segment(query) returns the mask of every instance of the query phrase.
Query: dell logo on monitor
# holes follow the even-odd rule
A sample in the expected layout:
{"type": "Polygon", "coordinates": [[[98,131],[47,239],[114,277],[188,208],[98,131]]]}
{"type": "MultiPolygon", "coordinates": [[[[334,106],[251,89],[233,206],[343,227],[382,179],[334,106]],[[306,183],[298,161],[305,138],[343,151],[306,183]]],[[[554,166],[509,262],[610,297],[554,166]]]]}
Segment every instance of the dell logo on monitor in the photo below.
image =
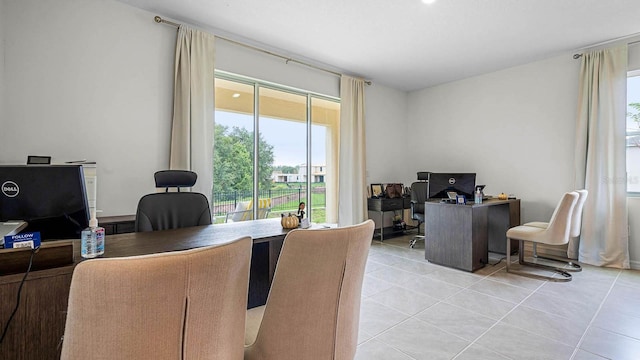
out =
{"type": "Polygon", "coordinates": [[[11,181],[7,181],[2,184],[2,192],[5,196],[10,197],[16,197],[19,193],[19,188],[17,184],[15,182],[11,181]]]}
{"type": "Polygon", "coordinates": [[[454,185],[456,183],[456,179],[452,177],[450,178],[449,178],[448,182],[450,185],[454,185]]]}

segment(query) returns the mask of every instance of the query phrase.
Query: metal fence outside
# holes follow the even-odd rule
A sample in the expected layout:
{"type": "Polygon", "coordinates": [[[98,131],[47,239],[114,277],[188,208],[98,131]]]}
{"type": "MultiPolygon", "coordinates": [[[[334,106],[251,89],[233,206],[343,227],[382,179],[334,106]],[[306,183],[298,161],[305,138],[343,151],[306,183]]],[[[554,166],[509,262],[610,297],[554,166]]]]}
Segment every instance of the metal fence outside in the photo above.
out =
{"type": "MultiPolygon", "coordinates": [[[[259,199],[271,199],[271,217],[278,216],[280,213],[293,212],[297,211],[298,204],[303,201],[306,202],[307,192],[307,188],[294,188],[288,189],[267,190],[259,192],[259,199]]],[[[231,192],[218,192],[213,194],[213,205],[212,212],[214,217],[225,217],[227,213],[235,211],[239,203],[253,200],[253,191],[233,191],[231,192]]],[[[324,209],[326,206],[326,188],[322,187],[316,187],[311,189],[312,199],[312,205],[314,209],[324,209]]]]}

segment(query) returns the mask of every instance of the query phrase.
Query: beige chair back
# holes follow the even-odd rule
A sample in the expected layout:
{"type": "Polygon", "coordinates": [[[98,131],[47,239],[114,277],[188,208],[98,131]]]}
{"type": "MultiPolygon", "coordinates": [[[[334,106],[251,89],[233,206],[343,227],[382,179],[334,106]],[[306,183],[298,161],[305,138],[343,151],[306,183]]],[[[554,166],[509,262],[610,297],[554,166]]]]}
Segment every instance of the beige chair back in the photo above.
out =
{"type": "Polygon", "coordinates": [[[588,190],[575,190],[578,194],[578,199],[574,208],[572,215],[571,226],[570,237],[578,237],[581,232],[581,224],[583,208],[588,195],[588,190]]]}
{"type": "Polygon", "coordinates": [[[84,261],[75,268],[72,279],[61,359],[172,359],[242,359],[250,260],[252,245],[251,237],[244,237],[227,244],[184,251],[133,257],[100,259],[84,261]]]}
{"type": "Polygon", "coordinates": [[[577,192],[573,191],[564,194],[557,206],[550,220],[549,225],[545,231],[540,234],[534,241],[551,245],[562,245],[568,243],[572,224],[571,220],[574,208],[577,202],[579,196],[577,192]]]}
{"type": "Polygon", "coordinates": [[[370,219],[358,225],[340,228],[313,230],[292,230],[287,235],[280,255],[262,320],[255,342],[245,350],[245,359],[273,359],[284,360],[315,359],[350,360],[354,359],[357,343],[362,283],[366,261],[375,225],[370,219]]]}

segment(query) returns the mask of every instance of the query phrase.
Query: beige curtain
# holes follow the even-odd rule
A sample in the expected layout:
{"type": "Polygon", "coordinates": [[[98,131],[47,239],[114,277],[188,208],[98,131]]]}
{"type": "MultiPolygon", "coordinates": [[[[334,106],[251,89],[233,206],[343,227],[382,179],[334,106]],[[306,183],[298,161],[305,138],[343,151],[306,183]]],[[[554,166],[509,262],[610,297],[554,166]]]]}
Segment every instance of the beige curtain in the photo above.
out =
{"type": "Polygon", "coordinates": [[[360,223],[367,218],[366,191],[365,110],[364,80],[354,78],[343,75],[341,79],[340,95],[341,99],[339,155],[338,164],[338,226],[346,226],[360,223]]]}
{"type": "Polygon", "coordinates": [[[586,188],[589,192],[584,208],[580,240],[569,243],[568,256],[588,264],[621,268],[629,268],[628,223],[626,182],[626,91],[627,69],[627,45],[583,54],[580,79],[576,145],[576,188],[586,188]]]}
{"type": "Polygon", "coordinates": [[[214,94],[214,35],[209,34],[181,25],[178,31],[175,61],[174,107],[171,138],[170,161],[170,169],[189,170],[196,172],[199,177],[192,191],[203,193],[211,202],[212,191],[213,171],[214,94]]]}

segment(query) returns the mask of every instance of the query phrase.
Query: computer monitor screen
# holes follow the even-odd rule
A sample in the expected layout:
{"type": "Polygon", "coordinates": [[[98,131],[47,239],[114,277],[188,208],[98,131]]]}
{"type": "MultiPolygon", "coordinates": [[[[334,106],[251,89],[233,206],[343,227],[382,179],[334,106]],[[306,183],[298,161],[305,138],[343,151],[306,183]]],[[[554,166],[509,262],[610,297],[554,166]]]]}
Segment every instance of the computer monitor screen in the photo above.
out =
{"type": "Polygon", "coordinates": [[[89,218],[89,211],[82,167],[78,165],[6,165],[0,167],[0,221],[23,220],[28,222],[28,226],[22,232],[39,231],[43,240],[80,238],[81,231],[88,226],[89,218]]]}
{"type": "Polygon", "coordinates": [[[428,194],[429,198],[448,198],[447,192],[453,191],[460,195],[464,195],[468,198],[472,198],[475,190],[475,185],[476,173],[430,173],[429,178],[429,192],[428,194]]]}

